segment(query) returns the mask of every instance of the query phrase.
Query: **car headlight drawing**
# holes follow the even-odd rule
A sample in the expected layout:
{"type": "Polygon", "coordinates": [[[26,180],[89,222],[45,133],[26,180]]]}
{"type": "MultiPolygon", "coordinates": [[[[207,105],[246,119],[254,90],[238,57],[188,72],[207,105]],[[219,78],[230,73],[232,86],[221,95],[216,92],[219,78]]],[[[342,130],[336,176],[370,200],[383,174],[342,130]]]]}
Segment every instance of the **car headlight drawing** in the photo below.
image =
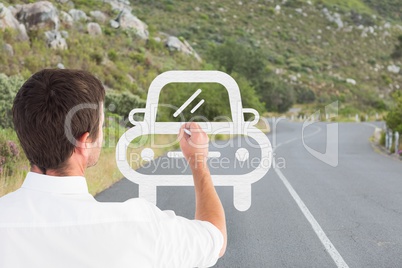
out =
{"type": "MultiPolygon", "coordinates": [[[[215,133],[246,136],[251,138],[258,143],[257,147],[260,152],[261,160],[252,171],[240,175],[226,174],[212,175],[212,179],[215,186],[233,186],[234,192],[234,206],[240,211],[246,211],[251,205],[251,185],[262,178],[268,171],[272,163],[272,146],[267,136],[255,126],[260,117],[256,110],[242,107],[240,91],[237,83],[230,75],[219,71],[168,71],[157,76],[152,82],[149,89],[145,108],[134,108],[129,115],[129,120],[134,126],[121,136],[116,147],[116,159],[118,168],[127,179],[139,185],[139,197],[156,204],[156,186],[193,186],[192,174],[165,175],[161,174],[144,174],[133,169],[127,159],[127,150],[131,142],[140,136],[152,134],[177,134],[183,122],[156,122],[156,113],[162,88],[171,83],[216,83],[222,85],[227,91],[229,98],[230,110],[233,122],[199,122],[200,127],[208,134],[215,133]],[[245,121],[244,116],[247,112],[254,115],[253,121],[245,121]],[[145,115],[142,121],[135,120],[135,115],[141,113],[145,115]]],[[[249,157],[247,148],[238,148],[235,153],[235,158],[239,161],[243,161],[249,157]]],[[[186,108],[200,91],[198,90],[172,115],[175,117],[186,108]]],[[[146,148],[141,151],[141,157],[145,160],[152,160],[154,156],[153,149],[146,148]]],[[[182,157],[181,152],[168,152],[167,156],[173,158],[182,157]]],[[[203,104],[203,99],[191,108],[191,114],[203,104]]],[[[207,157],[220,157],[220,153],[212,151],[207,157]]]]}

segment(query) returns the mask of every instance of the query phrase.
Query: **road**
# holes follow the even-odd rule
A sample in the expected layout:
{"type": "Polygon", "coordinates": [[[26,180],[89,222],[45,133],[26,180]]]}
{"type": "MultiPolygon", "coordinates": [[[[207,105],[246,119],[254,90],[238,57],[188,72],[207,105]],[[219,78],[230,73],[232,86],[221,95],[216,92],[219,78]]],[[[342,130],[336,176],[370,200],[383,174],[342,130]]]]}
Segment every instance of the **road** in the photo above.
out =
{"type": "MultiPolygon", "coordinates": [[[[276,163],[263,178],[252,185],[252,204],[249,210],[240,213],[233,206],[233,187],[216,187],[225,209],[228,229],[228,247],[225,255],[220,259],[215,267],[402,267],[402,162],[374,151],[369,141],[374,129],[372,124],[358,123],[339,123],[338,165],[333,167],[312,156],[302,144],[302,124],[281,120],[268,136],[275,150],[274,156],[276,163]]],[[[172,209],[179,215],[192,218],[194,214],[194,193],[192,187],[158,187],[157,204],[161,209],[172,209]]],[[[100,201],[123,201],[138,196],[138,186],[124,179],[95,197],[100,201]]],[[[327,123],[317,122],[306,128],[304,137],[305,145],[319,152],[325,152],[327,129],[327,123]]],[[[240,170],[225,170],[219,172],[245,172],[240,170]]],[[[234,148],[228,148],[224,150],[232,152],[234,148]]]]}

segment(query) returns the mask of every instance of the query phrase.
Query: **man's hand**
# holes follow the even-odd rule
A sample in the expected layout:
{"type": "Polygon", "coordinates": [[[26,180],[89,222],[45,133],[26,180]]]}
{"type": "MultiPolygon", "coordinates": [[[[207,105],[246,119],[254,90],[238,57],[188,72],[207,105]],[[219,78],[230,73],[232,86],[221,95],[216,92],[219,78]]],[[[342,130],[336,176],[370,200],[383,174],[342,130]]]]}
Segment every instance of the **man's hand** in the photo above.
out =
{"type": "Polygon", "coordinates": [[[196,122],[190,122],[192,123],[187,123],[183,125],[180,129],[179,135],[180,141],[180,146],[183,154],[189,163],[191,168],[206,168],[206,162],[208,154],[208,147],[209,139],[207,135],[200,127],[196,122]],[[184,131],[185,128],[191,132],[191,136],[184,131]]]}

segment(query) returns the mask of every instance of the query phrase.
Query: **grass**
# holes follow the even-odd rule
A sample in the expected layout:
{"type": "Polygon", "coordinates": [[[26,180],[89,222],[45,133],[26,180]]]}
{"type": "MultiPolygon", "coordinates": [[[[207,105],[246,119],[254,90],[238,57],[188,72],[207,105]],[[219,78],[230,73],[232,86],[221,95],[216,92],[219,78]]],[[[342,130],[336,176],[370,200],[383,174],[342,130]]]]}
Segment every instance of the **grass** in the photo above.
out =
{"type": "Polygon", "coordinates": [[[373,10],[368,7],[363,1],[357,0],[316,0],[315,3],[324,5],[332,8],[336,7],[343,11],[348,11],[352,10],[358,13],[362,13],[371,14],[373,13],[373,10]]]}
{"type": "MultiPolygon", "coordinates": [[[[371,0],[315,0],[311,6],[305,1],[297,0],[284,2],[277,0],[265,3],[258,1],[231,1],[227,0],[215,1],[155,1],[133,0],[134,14],[149,25],[150,37],[148,41],[138,39],[132,32],[111,28],[108,23],[102,24],[103,36],[91,37],[85,33],[85,25],[78,23],[72,27],[61,25],[60,31],[66,30],[69,34],[67,41],[70,50],[62,51],[48,50],[43,39],[43,30],[29,32],[31,42],[17,42],[15,31],[0,31],[0,47],[5,43],[13,45],[15,56],[8,56],[4,50],[0,50],[0,71],[8,75],[19,74],[26,78],[39,69],[55,67],[59,63],[63,63],[66,68],[76,68],[92,71],[107,87],[119,92],[128,91],[144,99],[151,81],[161,72],[174,69],[213,69],[210,51],[211,46],[231,40],[247,45],[250,49],[263,51],[266,67],[273,72],[283,70],[278,76],[287,83],[292,84],[289,80],[289,76],[300,75],[296,83],[312,89],[321,101],[331,101],[335,98],[342,99],[358,109],[366,113],[373,108],[373,99],[388,101],[388,93],[398,84],[402,84],[402,79],[400,75],[387,72],[386,67],[391,64],[402,65],[400,60],[392,61],[389,56],[393,51],[397,36],[402,33],[395,27],[385,30],[383,27],[388,18],[379,16],[374,20],[371,15],[377,14],[377,5],[392,7],[394,13],[401,5],[392,0],[381,1],[381,4],[373,4],[371,0]],[[160,31],[186,39],[202,56],[204,63],[200,63],[192,57],[178,53],[172,53],[153,38],[159,36],[160,31]],[[341,13],[345,27],[354,26],[353,31],[338,30],[337,26],[327,20],[322,13],[322,6],[327,6],[331,13],[341,13]],[[376,34],[363,39],[357,27],[361,24],[367,26],[374,23],[376,34]],[[353,87],[344,82],[347,77],[357,80],[357,85],[353,87]],[[281,12],[275,15],[274,9],[277,4],[281,5],[281,12]],[[297,13],[296,8],[302,8],[303,14],[297,13]],[[356,16],[352,18],[351,11],[356,12],[356,16]]],[[[94,0],[88,1],[74,1],[75,7],[83,10],[87,13],[92,10],[101,10],[112,19],[117,16],[116,12],[111,9],[109,4],[94,0]]],[[[70,6],[51,1],[59,10],[68,11],[70,6]]],[[[31,1],[4,1],[7,6],[31,1]]]]}
{"type": "Polygon", "coordinates": [[[104,148],[101,152],[98,162],[94,167],[91,167],[86,170],[85,175],[87,182],[89,191],[93,196],[105,189],[109,187],[114,183],[120,180],[123,176],[118,169],[116,164],[115,157],[115,148],[104,148]]]}
{"type": "MultiPolygon", "coordinates": [[[[231,40],[247,45],[251,50],[261,50],[266,56],[266,67],[272,71],[283,70],[279,75],[286,83],[294,83],[288,80],[291,75],[300,75],[296,84],[300,84],[313,90],[317,96],[317,102],[330,102],[338,99],[353,106],[361,112],[366,113],[373,109],[381,111],[375,100],[389,102],[388,93],[398,84],[402,84],[402,76],[388,72],[386,67],[391,64],[402,65],[400,60],[392,61],[390,57],[401,31],[393,27],[385,30],[383,26],[390,18],[379,16],[373,7],[362,0],[316,0],[312,6],[305,1],[275,1],[264,3],[257,1],[206,1],[202,2],[178,0],[174,2],[174,8],[168,8],[166,2],[135,0],[136,14],[158,30],[186,38],[203,58],[209,60],[209,50],[211,46],[231,40]],[[328,21],[321,11],[324,6],[332,13],[341,13],[344,29],[338,30],[336,25],[328,21]],[[375,27],[375,35],[370,34],[366,37],[361,37],[362,30],[356,28],[360,25],[375,27]],[[351,86],[344,81],[348,78],[356,80],[357,86],[351,86]],[[275,15],[272,11],[276,5],[281,5],[281,12],[275,15]],[[298,13],[295,8],[301,8],[305,15],[298,13]],[[374,19],[371,15],[378,15],[374,19]],[[345,29],[352,26],[352,30],[345,29]]],[[[394,1],[382,1],[381,4],[386,5],[394,1]]]]}
{"type": "MultiPolygon", "coordinates": [[[[26,78],[39,69],[55,67],[59,63],[63,63],[65,67],[88,70],[95,74],[107,87],[116,92],[129,92],[145,99],[150,82],[161,72],[174,69],[216,69],[209,62],[209,50],[212,45],[231,40],[245,44],[251,49],[264,51],[266,68],[272,71],[283,70],[277,75],[284,81],[290,84],[289,75],[300,75],[296,83],[312,89],[317,97],[317,102],[302,107],[305,114],[312,113],[319,107],[337,100],[342,102],[337,120],[344,121],[354,121],[354,117],[350,118],[349,114],[370,115],[370,120],[374,120],[377,110],[372,106],[373,99],[387,101],[388,93],[397,85],[402,85],[402,75],[387,72],[386,67],[391,64],[402,66],[402,60],[392,61],[390,57],[395,45],[397,36],[402,34],[396,27],[374,31],[377,35],[370,35],[365,38],[361,38],[361,30],[356,29],[359,24],[372,23],[381,28],[388,20],[386,7],[392,7],[394,22],[401,23],[400,14],[395,14],[401,4],[391,0],[376,2],[369,0],[314,0],[315,5],[308,5],[306,1],[288,1],[286,5],[279,1],[268,2],[252,1],[231,1],[227,0],[215,1],[156,1],[134,0],[131,5],[135,7],[133,12],[148,24],[152,39],[161,31],[186,39],[198,51],[205,63],[200,63],[192,57],[178,53],[169,52],[162,43],[141,41],[130,32],[113,29],[107,23],[102,25],[103,35],[99,37],[90,37],[86,34],[83,25],[78,24],[70,28],[62,24],[60,30],[66,30],[69,34],[67,40],[69,51],[48,50],[43,39],[43,31],[30,32],[31,43],[17,41],[15,32],[7,30],[0,32],[0,48],[6,43],[13,45],[15,56],[8,56],[4,50],[0,50],[0,72],[9,75],[18,74],[26,78]],[[350,26],[354,27],[352,31],[337,30],[337,27],[322,16],[322,6],[327,6],[331,13],[338,12],[342,14],[342,20],[350,26]],[[363,14],[363,20],[355,22],[347,15],[350,10],[363,14]],[[348,85],[345,81],[346,77],[357,80],[357,86],[348,85]],[[380,7],[384,12],[379,13],[386,17],[377,16],[376,20],[371,17],[380,7]],[[275,16],[274,8],[277,4],[281,5],[281,12],[275,16]],[[307,16],[296,11],[299,6],[307,16]]],[[[115,164],[113,147],[109,146],[102,151],[98,165],[87,172],[88,182],[91,193],[96,194],[122,177],[115,164]]],[[[27,161],[22,159],[15,162],[10,176],[10,167],[0,176],[0,196],[18,188],[22,182],[28,169],[27,161]]],[[[95,0],[87,1],[75,1],[76,7],[87,11],[99,9],[112,18],[117,15],[108,5],[95,0]]],[[[69,6],[52,1],[59,10],[68,11],[69,6]]],[[[5,6],[29,1],[5,1],[5,6]]],[[[160,155],[166,152],[161,149],[155,149],[155,155],[160,155]]],[[[229,137],[220,136],[214,138],[225,139],[229,137]]]]}
{"type": "MultiPolygon", "coordinates": [[[[85,174],[90,194],[95,195],[109,187],[124,177],[119,170],[115,161],[116,147],[107,147],[102,149],[98,162],[95,166],[87,169],[85,174]]],[[[163,155],[167,152],[173,150],[179,150],[179,145],[177,139],[177,135],[148,135],[145,142],[142,144],[136,144],[128,149],[127,155],[140,155],[143,148],[152,148],[155,154],[155,158],[163,155]]],[[[0,196],[19,188],[23,181],[28,171],[28,164],[26,160],[20,163],[13,169],[18,170],[12,177],[0,176],[0,196]]],[[[269,132],[269,127],[264,120],[261,119],[256,126],[265,133],[269,132]]],[[[130,161],[131,166],[134,170],[139,168],[145,163],[141,161],[130,161]]],[[[224,140],[231,138],[233,136],[227,135],[216,135],[215,139],[224,140]]]]}
{"type": "MultiPolygon", "coordinates": [[[[116,148],[114,147],[107,147],[102,149],[98,162],[94,167],[91,167],[86,170],[85,175],[87,182],[89,191],[93,196],[106,189],[124,177],[117,167],[115,158],[116,148]]],[[[8,168],[4,169],[2,173],[0,173],[0,197],[17,189],[20,187],[29,171],[29,164],[24,155],[18,162],[13,165],[12,170],[8,168]]],[[[176,141],[176,135],[157,135],[154,141],[158,144],[171,144],[171,146],[159,148],[153,148],[156,158],[164,154],[168,151],[178,148],[178,144],[176,141]]],[[[152,148],[150,137],[142,147],[132,148],[128,151],[128,154],[135,154],[140,155],[141,151],[144,147],[148,147],[152,148]]],[[[131,162],[131,167],[135,169],[139,168],[145,162],[136,161],[131,162]]]]}
{"type": "Polygon", "coordinates": [[[25,159],[26,160],[21,160],[15,164],[12,170],[9,168],[5,168],[1,174],[0,172],[0,197],[6,194],[14,191],[18,189],[22,184],[29,170],[29,164],[27,160],[25,159]]]}
{"type": "Polygon", "coordinates": [[[18,189],[21,185],[28,171],[29,165],[28,161],[22,151],[22,149],[19,145],[16,134],[13,130],[8,128],[9,129],[0,129],[0,196],[18,189]],[[10,142],[14,143],[17,150],[13,152],[10,146],[10,142]]]}

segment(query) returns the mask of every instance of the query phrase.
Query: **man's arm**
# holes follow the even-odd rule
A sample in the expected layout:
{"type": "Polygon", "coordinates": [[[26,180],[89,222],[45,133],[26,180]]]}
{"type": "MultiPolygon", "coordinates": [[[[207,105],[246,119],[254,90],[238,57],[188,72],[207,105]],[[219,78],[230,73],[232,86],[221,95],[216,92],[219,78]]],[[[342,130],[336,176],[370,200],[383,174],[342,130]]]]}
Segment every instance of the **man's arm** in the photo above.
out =
{"type": "Polygon", "coordinates": [[[195,219],[210,222],[220,230],[224,239],[224,243],[219,256],[221,257],[225,253],[227,242],[227,236],[225,215],[223,207],[213,184],[209,170],[206,163],[208,152],[208,144],[209,140],[207,134],[195,123],[188,123],[181,127],[179,135],[181,136],[180,143],[181,149],[191,168],[193,175],[196,199],[196,206],[195,219]],[[191,136],[184,132],[184,127],[191,131],[191,136]]]}

